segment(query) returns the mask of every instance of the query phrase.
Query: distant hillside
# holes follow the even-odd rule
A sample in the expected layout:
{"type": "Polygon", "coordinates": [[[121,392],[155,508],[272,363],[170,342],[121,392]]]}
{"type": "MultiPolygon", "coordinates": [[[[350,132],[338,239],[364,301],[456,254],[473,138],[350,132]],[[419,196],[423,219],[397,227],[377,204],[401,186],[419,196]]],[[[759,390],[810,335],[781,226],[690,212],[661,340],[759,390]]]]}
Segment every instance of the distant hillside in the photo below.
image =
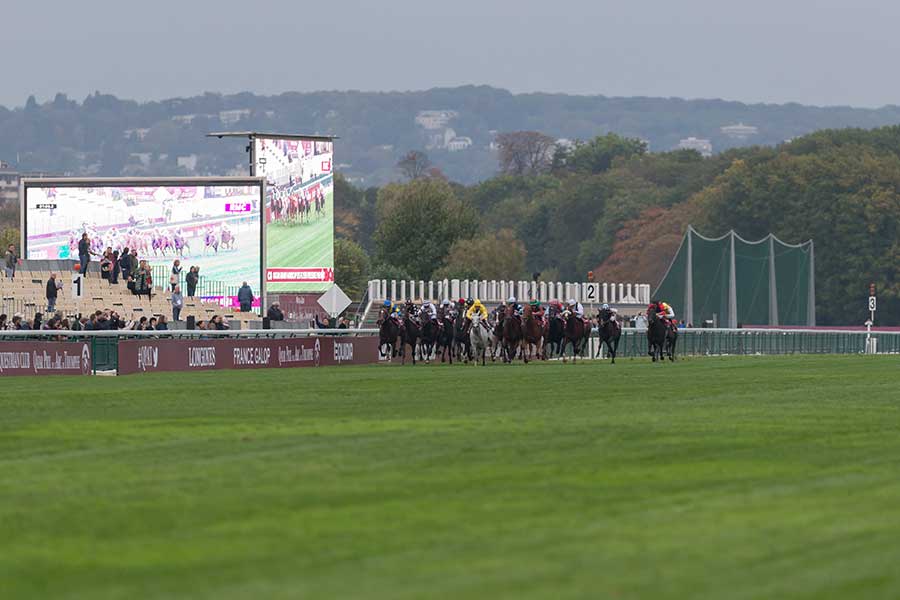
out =
{"type": "Polygon", "coordinates": [[[868,128],[900,123],[900,106],[875,109],[749,104],[716,100],[686,100],[674,98],[618,98],[553,94],[516,94],[483,85],[412,92],[337,92],[287,93],[275,96],[205,94],[197,97],[141,103],[96,93],[79,103],[60,94],[53,100],[40,105],[31,97],[24,107],[11,110],[0,107],[0,158],[21,170],[80,175],[159,175],[220,174],[247,169],[242,142],[205,139],[204,133],[221,129],[329,133],[341,136],[336,155],[337,168],[358,186],[380,185],[400,178],[394,164],[409,149],[423,149],[451,180],[469,184],[487,179],[497,173],[496,153],[490,148],[496,132],[533,129],[564,140],[587,139],[609,132],[645,140],[653,152],[671,150],[688,136],[709,140],[714,152],[747,145],[772,145],[816,130],[851,126],[868,128]]]}

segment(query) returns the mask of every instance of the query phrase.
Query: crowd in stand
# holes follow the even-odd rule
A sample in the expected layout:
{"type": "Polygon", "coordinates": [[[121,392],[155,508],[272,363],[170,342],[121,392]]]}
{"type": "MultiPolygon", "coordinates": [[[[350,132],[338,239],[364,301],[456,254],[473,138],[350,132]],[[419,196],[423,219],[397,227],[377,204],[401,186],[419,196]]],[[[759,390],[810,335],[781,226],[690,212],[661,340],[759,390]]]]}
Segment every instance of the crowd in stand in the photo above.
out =
{"type": "MultiPolygon", "coordinates": [[[[154,317],[143,316],[134,320],[123,320],[115,310],[97,310],[89,315],[70,319],[57,312],[45,321],[43,313],[37,313],[32,321],[24,319],[21,314],[16,314],[10,320],[6,314],[0,314],[0,331],[20,330],[51,331],[55,330],[78,331],[167,331],[169,322],[165,315],[154,317]]],[[[196,329],[203,330],[215,330],[222,331],[231,329],[222,316],[216,315],[207,320],[200,320],[196,322],[196,329]]]]}

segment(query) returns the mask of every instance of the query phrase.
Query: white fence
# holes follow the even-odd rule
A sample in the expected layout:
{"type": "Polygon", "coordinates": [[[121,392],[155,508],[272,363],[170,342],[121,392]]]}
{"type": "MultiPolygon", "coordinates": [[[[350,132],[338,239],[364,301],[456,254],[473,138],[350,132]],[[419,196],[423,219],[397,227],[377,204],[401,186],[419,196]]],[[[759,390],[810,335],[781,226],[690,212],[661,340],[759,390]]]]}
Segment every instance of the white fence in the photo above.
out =
{"type": "Polygon", "coordinates": [[[419,300],[440,301],[444,299],[478,298],[487,303],[497,303],[505,301],[512,295],[520,301],[535,299],[546,302],[552,299],[563,301],[572,298],[586,304],[609,303],[619,305],[647,305],[650,301],[650,285],[639,283],[588,283],[479,280],[457,280],[426,281],[386,280],[369,280],[368,287],[369,299],[373,302],[380,302],[388,298],[394,301],[419,300]]]}

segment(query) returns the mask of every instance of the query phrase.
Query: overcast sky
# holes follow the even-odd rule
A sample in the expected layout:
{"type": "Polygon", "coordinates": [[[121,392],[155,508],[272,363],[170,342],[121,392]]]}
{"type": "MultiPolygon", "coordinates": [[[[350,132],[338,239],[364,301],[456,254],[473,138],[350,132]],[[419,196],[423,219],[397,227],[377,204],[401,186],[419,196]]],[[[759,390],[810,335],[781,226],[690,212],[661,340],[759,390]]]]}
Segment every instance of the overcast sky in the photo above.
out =
{"type": "Polygon", "coordinates": [[[53,0],[46,2],[10,1],[2,7],[3,32],[0,36],[0,105],[22,106],[30,93],[43,102],[60,90],[81,101],[93,89],[139,100],[170,98],[209,91],[271,93],[330,89],[407,90],[467,84],[489,84],[518,92],[537,91],[626,96],[636,95],[696,98],[721,98],[751,102],[800,102],[804,104],[874,106],[900,103],[900,80],[894,67],[900,52],[900,3],[887,0],[759,0],[739,3],[726,0],[615,0],[533,1],[453,0],[449,2],[398,0],[129,0],[53,0]]]}

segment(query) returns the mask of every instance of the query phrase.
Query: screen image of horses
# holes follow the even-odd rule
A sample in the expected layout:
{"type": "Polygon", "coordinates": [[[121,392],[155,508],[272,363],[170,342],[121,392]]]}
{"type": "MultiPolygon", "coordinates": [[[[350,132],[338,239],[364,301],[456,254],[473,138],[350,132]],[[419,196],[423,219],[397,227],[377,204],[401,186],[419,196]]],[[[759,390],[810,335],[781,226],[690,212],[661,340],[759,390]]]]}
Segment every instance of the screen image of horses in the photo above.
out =
{"type": "Polygon", "coordinates": [[[266,176],[266,271],[267,289],[274,292],[283,291],[309,292],[324,291],[333,283],[334,204],[332,164],[333,156],[333,142],[313,139],[254,138],[255,176],[266,176]]]}
{"type": "Polygon", "coordinates": [[[239,286],[246,280],[256,292],[260,285],[260,187],[256,185],[198,185],[134,187],[97,185],[80,187],[26,187],[26,238],[28,259],[78,259],[78,242],[85,231],[91,239],[91,251],[101,256],[107,247],[120,251],[126,247],[136,251],[139,259],[145,259],[152,265],[171,266],[176,258],[180,259],[185,273],[192,264],[200,267],[200,275],[227,286],[239,286]]]}

